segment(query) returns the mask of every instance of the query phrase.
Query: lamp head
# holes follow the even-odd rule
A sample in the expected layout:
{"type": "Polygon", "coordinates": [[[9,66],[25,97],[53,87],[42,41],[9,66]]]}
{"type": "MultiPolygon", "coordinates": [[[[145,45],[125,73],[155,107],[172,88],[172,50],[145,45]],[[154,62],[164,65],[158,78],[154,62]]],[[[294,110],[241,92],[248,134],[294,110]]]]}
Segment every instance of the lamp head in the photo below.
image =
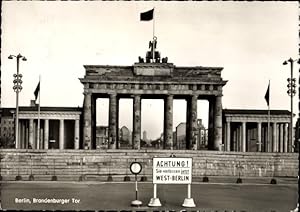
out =
{"type": "Polygon", "coordinates": [[[14,56],[10,55],[9,54],[8,59],[13,59],[13,57],[14,56]]]}
{"type": "Polygon", "coordinates": [[[284,60],[283,65],[287,65],[288,64],[286,60],[285,62],[284,60]]]}
{"type": "Polygon", "coordinates": [[[24,56],[22,59],[23,61],[27,61],[27,60],[24,56]]]}

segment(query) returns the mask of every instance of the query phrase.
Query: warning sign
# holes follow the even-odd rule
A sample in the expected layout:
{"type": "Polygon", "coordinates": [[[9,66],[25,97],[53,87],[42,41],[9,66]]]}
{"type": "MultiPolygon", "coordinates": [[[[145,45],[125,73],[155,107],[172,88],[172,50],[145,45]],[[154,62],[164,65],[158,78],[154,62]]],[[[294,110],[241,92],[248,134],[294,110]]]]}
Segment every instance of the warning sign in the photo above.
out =
{"type": "Polygon", "coordinates": [[[171,158],[153,158],[153,183],[156,184],[191,184],[192,180],[192,158],[178,158],[175,157],[171,158]]]}

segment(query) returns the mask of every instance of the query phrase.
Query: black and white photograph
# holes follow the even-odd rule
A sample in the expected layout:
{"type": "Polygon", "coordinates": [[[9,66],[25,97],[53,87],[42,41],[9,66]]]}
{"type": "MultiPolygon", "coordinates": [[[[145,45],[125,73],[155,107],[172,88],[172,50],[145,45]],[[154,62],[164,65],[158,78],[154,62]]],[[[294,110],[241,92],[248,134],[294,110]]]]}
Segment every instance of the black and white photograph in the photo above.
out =
{"type": "Polygon", "coordinates": [[[1,60],[0,83],[0,210],[39,211],[158,211],[249,212],[299,212],[299,144],[300,138],[299,63],[299,3],[295,1],[55,1],[13,1],[1,1],[1,60]]]}

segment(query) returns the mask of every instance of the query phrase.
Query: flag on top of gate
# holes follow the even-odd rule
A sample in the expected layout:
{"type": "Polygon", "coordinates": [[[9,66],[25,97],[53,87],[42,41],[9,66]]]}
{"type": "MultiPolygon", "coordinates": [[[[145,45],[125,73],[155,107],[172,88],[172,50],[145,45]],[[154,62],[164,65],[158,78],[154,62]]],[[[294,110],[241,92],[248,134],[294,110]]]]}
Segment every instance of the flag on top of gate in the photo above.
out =
{"type": "Polygon", "coordinates": [[[40,90],[40,82],[39,82],[34,92],[35,97],[35,101],[36,101],[40,90]]]}
{"type": "Polygon", "coordinates": [[[265,95],[265,100],[266,100],[268,107],[269,105],[269,101],[270,93],[269,89],[270,91],[270,81],[265,95]]]}
{"type": "Polygon", "coordinates": [[[142,13],[140,15],[140,21],[149,21],[153,19],[154,8],[150,10],[142,13]]]}

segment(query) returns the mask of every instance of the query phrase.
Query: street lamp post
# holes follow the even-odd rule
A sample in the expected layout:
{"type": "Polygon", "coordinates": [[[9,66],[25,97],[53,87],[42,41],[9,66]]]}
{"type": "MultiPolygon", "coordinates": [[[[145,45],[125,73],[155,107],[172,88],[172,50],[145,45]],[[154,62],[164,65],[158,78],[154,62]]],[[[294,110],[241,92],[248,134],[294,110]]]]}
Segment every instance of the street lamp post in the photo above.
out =
{"type": "Polygon", "coordinates": [[[282,63],[284,64],[282,65],[287,65],[289,61],[291,68],[291,77],[287,79],[288,83],[287,88],[288,86],[288,90],[287,92],[288,94],[291,98],[291,112],[290,119],[289,136],[290,144],[292,147],[293,139],[293,97],[295,96],[296,92],[296,80],[297,79],[293,78],[293,63],[296,61],[299,63],[300,60],[292,60],[294,59],[290,58],[282,63]]]}
{"type": "Polygon", "coordinates": [[[16,93],[16,108],[15,125],[15,146],[17,149],[20,148],[18,129],[19,125],[19,92],[21,92],[22,88],[21,83],[22,85],[22,79],[21,81],[22,75],[23,74],[19,74],[19,60],[21,59],[24,61],[28,60],[27,59],[19,53],[17,56],[13,55],[11,55],[7,58],[10,59],[16,58],[17,62],[17,74],[12,75],[14,76],[13,84],[14,83],[13,89],[16,93]]]}
{"type": "MultiPolygon", "coordinates": [[[[291,65],[291,78],[287,80],[289,81],[288,88],[289,88],[288,93],[291,97],[291,125],[293,122],[293,105],[293,101],[292,99],[296,92],[296,83],[295,85],[296,80],[297,79],[293,78],[293,64],[296,60],[299,65],[300,63],[300,59],[292,60],[294,59],[290,58],[288,60],[283,62],[283,65],[287,65],[289,61],[291,65]]],[[[300,153],[299,137],[297,141],[297,146],[295,142],[295,147],[299,146],[298,147],[298,161],[300,164],[300,156],[299,151],[300,153]]],[[[298,203],[295,209],[293,210],[290,211],[292,212],[297,212],[299,211],[299,207],[300,195],[298,195],[298,203]]],[[[300,169],[298,169],[298,191],[300,188],[300,180],[299,182],[300,169]]],[[[300,87],[299,88],[299,95],[299,115],[300,117],[300,87]]],[[[299,82],[298,80],[299,86],[300,86],[300,74],[299,76],[299,82]]],[[[290,127],[290,132],[292,132],[292,127],[290,127]]],[[[299,71],[300,73],[300,68],[299,71]]],[[[299,121],[299,116],[298,118],[299,121]]]]}

